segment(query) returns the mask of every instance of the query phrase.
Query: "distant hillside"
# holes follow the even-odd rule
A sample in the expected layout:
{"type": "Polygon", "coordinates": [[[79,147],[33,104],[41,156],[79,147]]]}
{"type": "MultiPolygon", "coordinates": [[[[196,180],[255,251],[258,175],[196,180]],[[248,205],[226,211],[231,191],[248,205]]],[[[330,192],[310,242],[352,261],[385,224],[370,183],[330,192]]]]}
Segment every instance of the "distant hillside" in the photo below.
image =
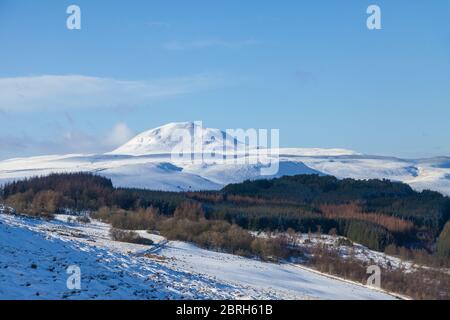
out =
{"type": "Polygon", "coordinates": [[[230,184],[221,191],[230,194],[269,199],[281,199],[296,202],[300,204],[332,204],[339,205],[351,203],[358,203],[364,212],[372,212],[385,214],[411,221],[419,225],[425,225],[432,228],[441,229],[450,216],[450,199],[437,192],[427,190],[420,192],[414,191],[409,185],[402,183],[376,179],[366,180],[344,179],[340,180],[331,176],[305,175],[298,175],[269,180],[247,181],[237,184],[230,184]]]}
{"type": "Polygon", "coordinates": [[[248,180],[266,179],[306,174],[330,175],[341,179],[349,178],[358,179],[386,179],[404,182],[417,191],[434,190],[450,196],[450,157],[439,157],[427,159],[403,159],[389,156],[366,155],[350,150],[335,148],[328,149],[318,148],[271,148],[269,153],[262,152],[263,147],[257,149],[246,134],[228,135],[219,129],[203,127],[201,123],[189,122],[167,124],[141,133],[115,150],[105,154],[82,154],[52,155],[13,159],[0,161],[0,185],[11,181],[57,173],[70,173],[76,171],[94,173],[110,179],[115,187],[138,188],[156,190],[184,192],[188,191],[219,190],[231,183],[238,183],[248,180]],[[267,172],[269,163],[274,171],[267,172]],[[190,155],[195,152],[194,162],[190,155]],[[180,151],[184,156],[180,158],[180,151]]]}

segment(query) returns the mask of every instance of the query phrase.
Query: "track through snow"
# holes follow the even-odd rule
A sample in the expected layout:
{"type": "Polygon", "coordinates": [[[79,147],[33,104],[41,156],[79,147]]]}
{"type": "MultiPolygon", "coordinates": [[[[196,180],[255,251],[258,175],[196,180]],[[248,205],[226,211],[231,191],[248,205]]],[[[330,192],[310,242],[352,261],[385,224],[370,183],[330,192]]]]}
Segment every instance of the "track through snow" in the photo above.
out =
{"type": "Polygon", "coordinates": [[[46,221],[8,215],[0,214],[0,299],[394,299],[390,295],[362,286],[330,278],[292,265],[266,263],[222,253],[204,250],[190,244],[176,241],[167,241],[161,237],[147,234],[143,231],[138,233],[155,241],[155,246],[148,246],[116,242],[109,239],[109,225],[97,221],[87,224],[69,223],[66,216],[57,216],[56,220],[46,221]],[[66,284],[68,276],[66,269],[72,265],[78,265],[81,269],[81,291],[68,290],[66,284]]]}

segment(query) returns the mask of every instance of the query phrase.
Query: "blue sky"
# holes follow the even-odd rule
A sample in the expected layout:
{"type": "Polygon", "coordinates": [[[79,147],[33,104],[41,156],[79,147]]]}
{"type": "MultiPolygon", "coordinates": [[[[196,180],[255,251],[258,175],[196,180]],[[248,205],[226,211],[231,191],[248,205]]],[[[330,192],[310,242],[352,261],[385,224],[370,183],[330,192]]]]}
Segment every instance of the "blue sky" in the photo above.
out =
{"type": "Polygon", "coordinates": [[[445,0],[432,2],[399,0],[381,1],[350,0],[346,1],[196,1],[118,1],[94,0],[52,1],[0,0],[0,158],[56,153],[109,151],[134,134],[169,122],[202,120],[205,126],[222,128],[279,128],[282,147],[342,147],[365,153],[407,157],[450,156],[450,2],[445,0]],[[81,7],[82,30],[66,29],[66,8],[73,3],[81,7]],[[379,4],[382,14],[382,30],[368,30],[366,9],[371,4],[379,4]]]}

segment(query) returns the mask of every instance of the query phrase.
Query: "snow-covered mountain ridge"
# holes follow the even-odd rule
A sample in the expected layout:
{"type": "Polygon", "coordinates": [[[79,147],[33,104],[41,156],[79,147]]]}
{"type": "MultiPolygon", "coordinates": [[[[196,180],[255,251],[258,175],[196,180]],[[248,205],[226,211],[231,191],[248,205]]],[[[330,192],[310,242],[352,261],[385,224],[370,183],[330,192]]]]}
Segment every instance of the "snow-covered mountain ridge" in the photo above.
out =
{"type": "Polygon", "coordinates": [[[0,161],[0,184],[8,181],[60,172],[93,172],[111,179],[115,186],[144,188],[171,191],[202,190],[217,190],[230,183],[242,182],[247,179],[267,178],[301,174],[314,174],[331,175],[342,178],[368,179],[372,178],[387,179],[405,182],[417,190],[429,189],[450,195],[450,157],[439,157],[428,159],[402,159],[393,157],[371,156],[343,149],[295,148],[275,148],[271,154],[261,156],[261,147],[250,146],[218,129],[198,127],[196,123],[184,122],[169,124],[140,134],[112,152],[104,154],[76,155],[58,155],[21,158],[0,161]],[[195,161],[190,158],[173,157],[173,150],[185,152],[187,150],[200,150],[204,153],[195,161]],[[276,162],[278,166],[276,173],[269,176],[260,174],[267,165],[267,160],[276,162]],[[199,145],[192,144],[181,138],[183,132],[201,137],[199,145]],[[221,153],[226,153],[231,150],[235,151],[234,157],[222,157],[221,153]]]}
{"type": "Polygon", "coordinates": [[[196,139],[201,145],[196,147],[203,151],[211,151],[224,152],[235,147],[243,147],[244,143],[240,142],[219,129],[207,128],[203,128],[200,122],[181,122],[179,123],[170,123],[160,127],[143,132],[132,139],[109,154],[122,155],[131,155],[138,156],[152,154],[169,154],[176,150],[187,152],[193,151],[192,140],[196,139]]]}

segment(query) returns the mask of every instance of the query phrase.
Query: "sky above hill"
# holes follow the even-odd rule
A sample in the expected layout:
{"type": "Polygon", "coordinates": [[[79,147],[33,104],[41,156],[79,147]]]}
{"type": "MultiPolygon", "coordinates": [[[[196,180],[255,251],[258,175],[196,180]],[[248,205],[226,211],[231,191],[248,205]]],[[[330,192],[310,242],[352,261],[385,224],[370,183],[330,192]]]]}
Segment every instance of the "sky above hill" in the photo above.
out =
{"type": "Polygon", "coordinates": [[[445,0],[425,1],[326,0],[312,1],[209,1],[205,0],[179,1],[123,1],[89,0],[53,1],[0,0],[0,158],[60,153],[103,152],[112,150],[139,132],[170,122],[202,120],[206,127],[280,129],[281,145],[287,147],[335,147],[351,149],[364,153],[407,157],[450,156],[450,2],[445,0]],[[366,7],[376,3],[381,9],[382,30],[368,30],[366,7]],[[81,8],[81,30],[68,30],[66,8],[73,3],[81,8]]]}

